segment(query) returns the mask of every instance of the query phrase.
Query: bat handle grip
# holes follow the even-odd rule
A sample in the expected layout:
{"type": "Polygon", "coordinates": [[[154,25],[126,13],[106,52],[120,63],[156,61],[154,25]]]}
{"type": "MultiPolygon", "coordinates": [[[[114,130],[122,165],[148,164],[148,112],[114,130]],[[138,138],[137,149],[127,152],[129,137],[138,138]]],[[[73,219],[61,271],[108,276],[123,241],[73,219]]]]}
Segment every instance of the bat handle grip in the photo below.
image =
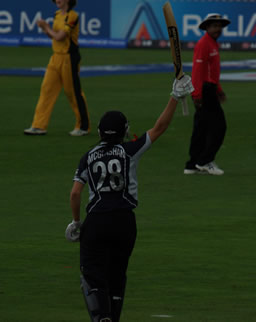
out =
{"type": "Polygon", "coordinates": [[[189,115],[189,111],[187,99],[188,98],[184,97],[181,99],[182,108],[183,116],[185,116],[189,115]]]}

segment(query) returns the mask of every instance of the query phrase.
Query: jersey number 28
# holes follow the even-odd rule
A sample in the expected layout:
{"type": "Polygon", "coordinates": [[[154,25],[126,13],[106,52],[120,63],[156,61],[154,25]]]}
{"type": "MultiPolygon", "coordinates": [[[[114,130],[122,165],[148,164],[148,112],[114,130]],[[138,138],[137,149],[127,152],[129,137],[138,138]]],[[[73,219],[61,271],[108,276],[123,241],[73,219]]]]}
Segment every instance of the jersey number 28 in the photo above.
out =
{"type": "Polygon", "coordinates": [[[120,191],[123,189],[124,185],[124,178],[122,174],[122,167],[120,161],[117,159],[112,159],[106,164],[101,161],[96,162],[93,166],[93,173],[97,174],[100,170],[100,177],[97,183],[97,191],[105,192],[109,192],[112,190],[116,191],[120,191]],[[109,178],[109,180],[106,179],[109,178]]]}

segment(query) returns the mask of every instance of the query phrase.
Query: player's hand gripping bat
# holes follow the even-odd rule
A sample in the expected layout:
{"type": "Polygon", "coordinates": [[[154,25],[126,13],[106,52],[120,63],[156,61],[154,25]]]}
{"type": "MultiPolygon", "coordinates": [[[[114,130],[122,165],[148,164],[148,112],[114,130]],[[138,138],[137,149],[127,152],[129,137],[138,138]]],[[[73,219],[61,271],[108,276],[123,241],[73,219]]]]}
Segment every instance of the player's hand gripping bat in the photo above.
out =
{"type": "MultiPolygon", "coordinates": [[[[179,37],[177,25],[175,19],[171,5],[169,2],[166,2],[163,7],[163,10],[167,27],[170,42],[172,58],[174,66],[175,71],[176,79],[180,79],[184,76],[182,65],[181,57],[181,53],[179,37]]],[[[181,102],[182,102],[182,105],[183,115],[188,115],[189,113],[188,106],[186,98],[183,98],[181,102]]]]}

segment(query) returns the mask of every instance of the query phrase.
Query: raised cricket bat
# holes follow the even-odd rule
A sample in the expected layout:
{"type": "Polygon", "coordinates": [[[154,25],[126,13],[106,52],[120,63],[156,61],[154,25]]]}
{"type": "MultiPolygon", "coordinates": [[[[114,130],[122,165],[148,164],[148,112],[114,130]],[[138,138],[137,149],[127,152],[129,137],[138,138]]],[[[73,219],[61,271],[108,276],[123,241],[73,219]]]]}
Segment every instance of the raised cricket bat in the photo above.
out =
{"type": "MultiPolygon", "coordinates": [[[[178,29],[172,8],[170,2],[167,1],[163,6],[163,10],[167,27],[170,43],[172,59],[174,66],[176,79],[180,79],[184,76],[183,72],[181,56],[181,52],[178,29]]],[[[188,115],[189,111],[187,101],[185,97],[181,100],[182,104],[183,115],[188,115]]]]}

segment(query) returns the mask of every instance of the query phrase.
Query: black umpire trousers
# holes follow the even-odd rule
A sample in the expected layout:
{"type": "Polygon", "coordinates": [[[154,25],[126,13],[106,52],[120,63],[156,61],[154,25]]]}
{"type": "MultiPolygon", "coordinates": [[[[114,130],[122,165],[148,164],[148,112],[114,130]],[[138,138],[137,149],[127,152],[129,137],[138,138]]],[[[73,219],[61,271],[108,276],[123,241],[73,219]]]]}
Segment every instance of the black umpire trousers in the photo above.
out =
{"type": "Polygon", "coordinates": [[[203,86],[202,99],[202,107],[196,107],[196,111],[194,117],[193,131],[192,133],[189,151],[190,156],[190,160],[186,163],[185,167],[188,169],[194,169],[196,164],[200,165],[204,165],[215,160],[215,157],[221,146],[224,140],[225,135],[227,126],[224,113],[219,101],[217,93],[217,87],[215,84],[206,82],[203,86]]]}
{"type": "Polygon", "coordinates": [[[124,297],[126,281],[126,273],[130,256],[134,247],[137,233],[135,215],[132,210],[121,210],[116,212],[106,213],[94,213],[88,214],[81,228],[80,239],[80,265],[82,274],[91,287],[103,290],[108,295],[110,302],[112,297],[124,297]]]}

